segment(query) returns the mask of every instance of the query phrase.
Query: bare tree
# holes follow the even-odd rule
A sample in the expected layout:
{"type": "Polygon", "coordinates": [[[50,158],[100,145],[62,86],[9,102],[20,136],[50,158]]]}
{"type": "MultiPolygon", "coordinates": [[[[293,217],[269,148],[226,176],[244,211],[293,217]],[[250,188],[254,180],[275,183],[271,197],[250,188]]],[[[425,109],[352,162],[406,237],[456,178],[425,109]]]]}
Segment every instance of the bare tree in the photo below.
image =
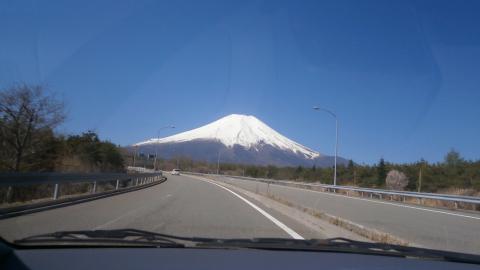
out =
{"type": "Polygon", "coordinates": [[[57,100],[52,94],[48,94],[43,86],[37,85],[17,84],[0,92],[0,122],[1,162],[3,166],[12,171],[20,171],[26,156],[35,153],[35,145],[41,138],[42,134],[52,130],[65,120],[64,103],[57,100]]]}
{"type": "Polygon", "coordinates": [[[406,175],[403,173],[396,170],[392,170],[387,174],[386,181],[386,185],[387,189],[399,190],[403,190],[407,186],[409,181],[406,175]]]}

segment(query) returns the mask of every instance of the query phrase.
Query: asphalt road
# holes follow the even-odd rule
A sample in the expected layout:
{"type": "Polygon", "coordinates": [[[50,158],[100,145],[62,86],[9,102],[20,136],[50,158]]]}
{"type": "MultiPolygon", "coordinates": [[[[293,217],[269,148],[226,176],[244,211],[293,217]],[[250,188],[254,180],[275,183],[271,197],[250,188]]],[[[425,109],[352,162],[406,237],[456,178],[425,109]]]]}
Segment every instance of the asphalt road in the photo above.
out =
{"type": "Polygon", "coordinates": [[[351,221],[369,228],[377,229],[394,235],[410,242],[424,247],[472,253],[476,254],[480,253],[480,214],[473,212],[465,212],[445,210],[370,199],[351,197],[337,194],[327,193],[277,185],[268,185],[263,183],[220,176],[219,180],[258,193],[268,193],[288,201],[351,221]]]}
{"type": "Polygon", "coordinates": [[[295,217],[247,196],[240,192],[217,185],[224,182],[254,193],[268,193],[284,200],[346,219],[372,229],[377,229],[394,235],[417,245],[424,247],[479,254],[480,248],[480,214],[435,209],[368,199],[351,197],[282,186],[222,177],[216,181],[206,181],[193,176],[179,175],[181,176],[169,176],[166,182],[152,187],[102,199],[7,219],[0,220],[0,235],[10,241],[26,236],[63,230],[80,230],[134,228],[182,236],[225,238],[279,237],[286,238],[323,238],[344,236],[333,231],[313,229],[295,217]]]}
{"type": "Polygon", "coordinates": [[[241,198],[236,194],[213,183],[199,180],[188,176],[168,176],[168,180],[161,184],[148,188],[98,200],[7,219],[0,220],[0,235],[10,241],[26,236],[63,230],[79,230],[133,228],[183,236],[191,236],[225,238],[277,237],[288,238],[297,237],[314,238],[321,238],[328,237],[306,227],[287,216],[281,214],[272,209],[267,209],[260,203],[250,199],[241,198]]]}

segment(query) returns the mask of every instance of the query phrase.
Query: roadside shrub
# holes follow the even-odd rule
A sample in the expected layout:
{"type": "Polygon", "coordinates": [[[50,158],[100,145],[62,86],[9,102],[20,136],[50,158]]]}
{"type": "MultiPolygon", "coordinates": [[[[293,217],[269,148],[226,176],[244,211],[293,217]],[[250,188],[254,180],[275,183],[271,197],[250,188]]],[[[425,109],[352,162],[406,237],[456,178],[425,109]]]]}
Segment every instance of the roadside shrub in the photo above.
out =
{"type": "Polygon", "coordinates": [[[398,190],[404,190],[408,183],[409,182],[407,176],[403,173],[399,171],[395,170],[390,170],[392,171],[389,171],[385,180],[386,185],[387,189],[398,190]]]}

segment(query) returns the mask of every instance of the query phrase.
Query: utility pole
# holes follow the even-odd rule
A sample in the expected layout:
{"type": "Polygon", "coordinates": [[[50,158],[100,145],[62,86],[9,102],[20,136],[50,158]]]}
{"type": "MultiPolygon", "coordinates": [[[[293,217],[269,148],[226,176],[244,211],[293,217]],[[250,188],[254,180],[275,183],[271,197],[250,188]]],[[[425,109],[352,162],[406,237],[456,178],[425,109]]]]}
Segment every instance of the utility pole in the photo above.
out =
{"type": "Polygon", "coordinates": [[[176,127],[172,125],[168,125],[170,126],[165,126],[160,128],[157,132],[157,145],[155,147],[155,154],[153,168],[155,170],[157,170],[157,159],[158,151],[160,136],[160,132],[161,130],[170,128],[172,129],[176,127]]]}
{"type": "Polygon", "coordinates": [[[133,167],[136,167],[136,159],[138,148],[138,146],[135,146],[135,148],[133,158],[133,167]]]}
{"type": "Polygon", "coordinates": [[[419,171],[419,181],[418,190],[416,191],[421,192],[422,178],[422,164],[419,171]]]}
{"type": "Polygon", "coordinates": [[[356,185],[356,171],[354,168],[353,177],[353,181],[355,187],[356,185]]]}
{"type": "Polygon", "coordinates": [[[220,150],[218,150],[217,159],[217,175],[219,175],[219,168],[220,154],[220,150]]]}

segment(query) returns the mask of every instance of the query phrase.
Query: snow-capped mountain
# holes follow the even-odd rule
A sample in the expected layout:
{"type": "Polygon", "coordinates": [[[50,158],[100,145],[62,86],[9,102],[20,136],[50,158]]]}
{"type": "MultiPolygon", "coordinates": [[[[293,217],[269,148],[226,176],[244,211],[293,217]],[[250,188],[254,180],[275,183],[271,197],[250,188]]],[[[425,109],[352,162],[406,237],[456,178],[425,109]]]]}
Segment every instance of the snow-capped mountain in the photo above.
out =
{"type": "Polygon", "coordinates": [[[177,143],[198,140],[211,140],[219,142],[228,147],[232,147],[236,145],[242,146],[248,149],[253,149],[258,150],[256,147],[260,144],[271,145],[271,146],[301,154],[310,159],[318,157],[319,153],[312,150],[289,139],[277,132],[255,117],[250,115],[232,114],[204,126],[188,131],[171,136],[159,139],[153,139],[135,144],[137,146],[152,144],[177,143]]]}
{"type": "Polygon", "coordinates": [[[155,147],[160,157],[169,158],[177,156],[187,156],[197,160],[215,161],[219,158],[224,162],[251,163],[249,164],[290,166],[305,165],[330,166],[333,162],[331,157],[322,155],[311,149],[291,140],[277,132],[255,117],[250,115],[232,114],[204,126],[168,137],[157,139],[156,138],[134,144],[142,153],[154,153],[155,147]]]}

